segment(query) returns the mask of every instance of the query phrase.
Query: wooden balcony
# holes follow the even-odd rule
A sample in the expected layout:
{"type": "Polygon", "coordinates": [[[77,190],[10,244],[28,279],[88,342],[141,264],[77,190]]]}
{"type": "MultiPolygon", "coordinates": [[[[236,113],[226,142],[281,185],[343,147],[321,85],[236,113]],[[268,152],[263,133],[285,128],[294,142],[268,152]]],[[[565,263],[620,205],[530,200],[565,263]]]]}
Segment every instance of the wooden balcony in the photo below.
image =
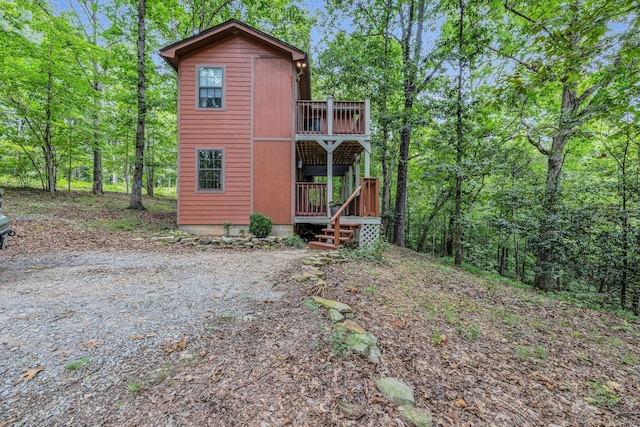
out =
{"type": "Polygon", "coordinates": [[[296,135],[367,135],[370,133],[369,128],[369,101],[335,101],[330,98],[325,101],[317,101],[301,100],[297,101],[296,135]]]}
{"type": "Polygon", "coordinates": [[[326,183],[310,183],[298,182],[296,185],[296,201],[295,216],[327,216],[327,207],[328,203],[327,198],[327,187],[326,183]]]}
{"type": "MultiPolygon", "coordinates": [[[[379,217],[379,180],[375,178],[360,178],[360,185],[348,199],[340,208],[340,215],[363,217],[379,217]]],[[[327,183],[312,183],[298,182],[296,185],[296,210],[295,215],[298,217],[328,217],[328,210],[327,183]]]]}

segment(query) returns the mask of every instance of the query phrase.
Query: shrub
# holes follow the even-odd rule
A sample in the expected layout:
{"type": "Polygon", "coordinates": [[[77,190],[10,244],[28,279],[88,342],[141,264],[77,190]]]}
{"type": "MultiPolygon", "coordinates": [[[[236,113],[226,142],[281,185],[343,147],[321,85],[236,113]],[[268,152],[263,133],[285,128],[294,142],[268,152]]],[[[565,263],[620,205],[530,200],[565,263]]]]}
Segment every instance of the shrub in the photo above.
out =
{"type": "Polygon", "coordinates": [[[272,229],[272,222],[270,218],[262,214],[258,213],[252,213],[250,216],[249,232],[258,238],[262,238],[267,237],[270,233],[272,229]]]}

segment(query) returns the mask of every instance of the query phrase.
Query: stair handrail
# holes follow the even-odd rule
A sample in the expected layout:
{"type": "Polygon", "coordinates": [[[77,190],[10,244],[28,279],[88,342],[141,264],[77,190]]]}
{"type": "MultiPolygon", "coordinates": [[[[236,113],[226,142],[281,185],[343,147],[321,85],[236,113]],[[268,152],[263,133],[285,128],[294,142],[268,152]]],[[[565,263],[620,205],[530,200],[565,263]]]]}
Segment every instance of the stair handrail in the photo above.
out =
{"type": "Polygon", "coordinates": [[[340,244],[340,218],[342,213],[351,202],[355,199],[362,189],[364,187],[360,184],[350,196],[342,205],[335,214],[331,218],[329,223],[333,225],[334,231],[334,246],[338,247],[340,244]]]}

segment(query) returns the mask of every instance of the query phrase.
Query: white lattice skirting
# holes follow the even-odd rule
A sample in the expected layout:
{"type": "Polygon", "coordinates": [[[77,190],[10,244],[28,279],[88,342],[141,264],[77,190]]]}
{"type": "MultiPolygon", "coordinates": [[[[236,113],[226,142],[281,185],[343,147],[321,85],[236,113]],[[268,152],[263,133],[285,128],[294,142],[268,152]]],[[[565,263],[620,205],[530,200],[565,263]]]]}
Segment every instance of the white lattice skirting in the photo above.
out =
{"type": "Polygon", "coordinates": [[[359,248],[363,249],[367,249],[371,248],[374,244],[381,236],[381,224],[362,224],[359,233],[359,248]]]}

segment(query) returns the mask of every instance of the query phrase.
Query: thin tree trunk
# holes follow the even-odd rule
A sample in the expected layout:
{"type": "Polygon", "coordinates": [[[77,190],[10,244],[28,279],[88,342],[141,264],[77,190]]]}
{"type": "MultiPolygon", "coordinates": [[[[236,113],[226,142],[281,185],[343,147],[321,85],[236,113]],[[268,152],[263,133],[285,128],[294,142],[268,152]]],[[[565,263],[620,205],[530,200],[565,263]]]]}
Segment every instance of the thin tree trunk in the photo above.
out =
{"type": "Polygon", "coordinates": [[[413,0],[409,7],[409,15],[406,26],[403,30],[402,44],[404,73],[403,80],[403,91],[404,97],[403,114],[401,123],[396,195],[395,210],[395,226],[393,243],[401,247],[405,247],[405,223],[407,196],[408,166],[411,140],[411,126],[414,101],[418,91],[416,84],[417,71],[419,66],[418,62],[422,49],[422,32],[425,7],[425,0],[419,0],[417,6],[413,0]],[[415,37],[413,49],[411,43],[413,37],[415,37]],[[417,17],[415,14],[417,8],[417,17]],[[416,25],[415,34],[414,25],[416,25]]]}
{"type": "Polygon", "coordinates": [[[144,208],[142,201],[142,183],[145,141],[146,96],[145,65],[145,26],[146,0],[138,0],[138,25],[137,48],[137,63],[138,85],[137,96],[138,102],[135,157],[134,162],[135,168],[129,209],[143,210],[144,208]]]}
{"type": "Polygon", "coordinates": [[[154,184],[155,176],[154,153],[154,142],[153,137],[149,137],[147,145],[147,156],[148,160],[147,165],[147,189],[146,187],[147,193],[150,197],[154,197],[154,184]]]}
{"type": "Polygon", "coordinates": [[[49,56],[47,90],[47,101],[45,109],[45,114],[44,147],[46,163],[48,188],[51,198],[55,198],[56,187],[55,164],[55,157],[53,152],[51,130],[52,115],[53,85],[52,56],[52,41],[49,46],[49,56]]]}
{"type": "MultiPolygon", "coordinates": [[[[388,98],[387,85],[383,86],[381,103],[380,107],[382,119],[382,135],[383,133],[381,152],[381,161],[383,182],[382,187],[382,223],[384,235],[389,237],[389,232],[392,224],[390,210],[391,185],[392,177],[388,156],[389,151],[390,133],[388,115],[388,98]]],[[[387,62],[389,58],[389,41],[390,35],[388,34],[390,17],[390,13],[387,13],[385,25],[385,40],[384,49],[385,55],[384,57],[387,62]]],[[[390,11],[390,6],[388,3],[387,7],[390,11]]]]}
{"type": "Polygon", "coordinates": [[[456,178],[455,183],[454,216],[453,244],[455,253],[454,262],[455,266],[461,266],[462,262],[462,241],[461,220],[462,186],[462,161],[463,139],[462,106],[462,86],[463,68],[464,64],[463,59],[463,47],[464,5],[462,0],[459,0],[459,20],[458,43],[458,49],[459,61],[457,97],[456,118],[456,178]]]}
{"type": "MultiPolygon", "coordinates": [[[[100,107],[99,99],[94,101],[93,124],[93,182],[92,193],[96,195],[103,195],[103,183],[102,162],[102,158],[100,146],[100,121],[98,111],[100,107]]],[[[99,93],[99,84],[96,80],[94,83],[94,90],[99,93]]]]}

